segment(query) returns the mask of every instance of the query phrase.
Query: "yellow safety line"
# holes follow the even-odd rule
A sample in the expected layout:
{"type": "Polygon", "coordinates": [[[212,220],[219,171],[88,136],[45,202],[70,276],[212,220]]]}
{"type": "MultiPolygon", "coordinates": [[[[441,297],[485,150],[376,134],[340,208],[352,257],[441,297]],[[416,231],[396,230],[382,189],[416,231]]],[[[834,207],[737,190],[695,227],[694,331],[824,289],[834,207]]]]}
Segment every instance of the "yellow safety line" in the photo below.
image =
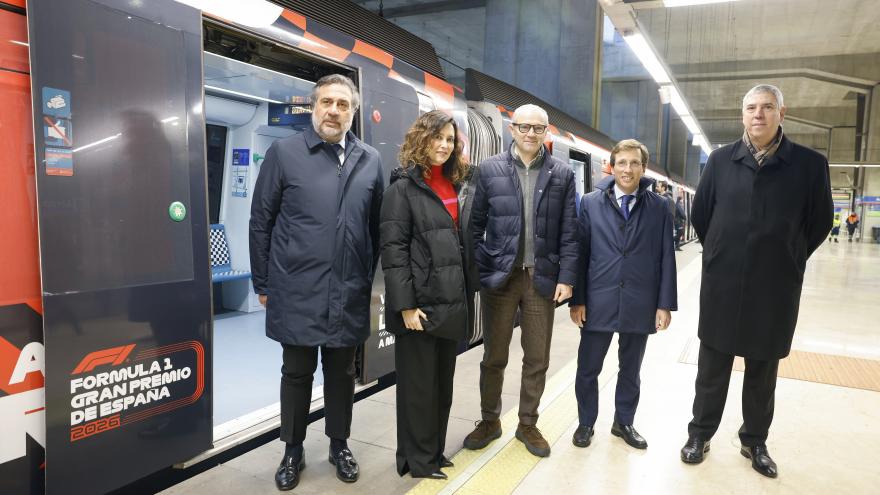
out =
{"type": "MultiPolygon", "coordinates": [[[[492,451],[503,451],[512,446],[518,446],[529,456],[534,458],[536,463],[538,459],[528,453],[518,440],[513,442],[515,429],[519,422],[518,413],[518,405],[514,404],[512,408],[501,417],[503,436],[485,448],[477,451],[462,449],[451,458],[456,465],[452,468],[443,468],[448,477],[448,480],[423,480],[409,491],[407,495],[435,495],[444,489],[461,475],[474,477],[478,474],[468,468],[482,457],[492,451]],[[498,450],[499,445],[505,446],[498,450]]],[[[545,391],[553,391],[558,395],[557,389],[561,387],[568,389],[573,380],[576,369],[576,359],[573,359],[549,379],[545,385],[545,391]]],[[[543,428],[544,423],[551,424],[553,420],[544,416],[548,411],[544,411],[539,419],[539,428],[543,428]]],[[[497,454],[486,460],[487,464],[496,458],[497,454]]],[[[565,411],[571,422],[571,411],[565,411]]],[[[563,390],[562,394],[574,397],[573,393],[566,394],[563,390]]],[[[491,493],[500,493],[494,489],[491,493]]]]}
{"type": "MultiPolygon", "coordinates": [[[[537,464],[540,459],[527,451],[523,443],[517,440],[508,443],[493,459],[487,463],[455,493],[465,495],[491,495],[511,493],[537,464]]],[[[577,418],[577,403],[572,384],[539,415],[538,427],[550,445],[554,444],[577,418]]]]}

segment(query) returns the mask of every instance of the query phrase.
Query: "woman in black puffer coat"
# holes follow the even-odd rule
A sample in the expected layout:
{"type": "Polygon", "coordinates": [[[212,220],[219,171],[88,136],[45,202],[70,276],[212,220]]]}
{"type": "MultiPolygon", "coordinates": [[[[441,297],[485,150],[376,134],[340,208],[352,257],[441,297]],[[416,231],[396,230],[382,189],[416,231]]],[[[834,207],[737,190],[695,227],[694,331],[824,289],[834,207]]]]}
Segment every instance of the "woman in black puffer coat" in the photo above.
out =
{"type": "Polygon", "coordinates": [[[446,431],[452,400],[452,387],[458,343],[468,337],[473,318],[473,295],[478,289],[478,277],[470,249],[465,249],[467,223],[472,192],[473,171],[462,159],[462,146],[454,120],[444,112],[432,111],[421,116],[408,131],[400,152],[401,167],[392,172],[391,184],[384,194],[380,222],[381,257],[386,289],[386,329],[396,335],[395,358],[397,377],[397,470],[401,476],[408,472],[414,477],[445,479],[446,475],[439,469],[453,465],[444,455],[446,431]]]}

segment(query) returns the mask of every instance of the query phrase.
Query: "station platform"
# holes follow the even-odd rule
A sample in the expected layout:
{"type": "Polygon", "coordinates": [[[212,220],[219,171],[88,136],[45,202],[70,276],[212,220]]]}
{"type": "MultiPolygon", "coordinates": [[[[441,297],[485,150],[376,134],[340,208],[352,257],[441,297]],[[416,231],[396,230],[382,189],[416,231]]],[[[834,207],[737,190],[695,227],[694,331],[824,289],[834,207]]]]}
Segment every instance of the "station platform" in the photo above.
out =
{"type": "MultiPolygon", "coordinates": [[[[880,483],[876,460],[880,455],[880,336],[877,326],[880,309],[880,245],[861,243],[823,244],[808,263],[792,355],[780,364],[775,417],[768,442],[769,451],[779,466],[780,477],[768,480],[752,470],[749,461],[740,455],[737,431],[741,423],[742,372],[734,372],[724,418],[704,463],[692,467],[679,461],[679,450],[686,439],[696,373],[697,326],[701,262],[699,243],[688,244],[677,254],[679,307],[668,330],[650,337],[642,369],[642,392],[635,425],[650,445],[646,451],[637,451],[609,433],[613,416],[617,358],[613,343],[600,378],[600,412],[592,445],[584,450],[571,445],[571,437],[578,424],[574,386],[579,331],[569,320],[567,305],[557,309],[548,377],[538,425],[553,447],[550,458],[534,458],[515,437],[521,354],[516,336],[512,344],[503,395],[503,436],[481,451],[462,450],[462,441],[480,418],[478,381],[481,346],[459,355],[446,452],[457,466],[445,470],[450,480],[442,482],[399,477],[394,469],[395,433],[395,391],[392,387],[355,403],[350,447],[361,465],[361,480],[348,486],[335,478],[334,468],[327,461],[328,441],[323,432],[323,420],[311,424],[305,446],[307,466],[294,493],[422,494],[715,493],[875,493],[880,483]]],[[[168,495],[276,494],[273,477],[284,448],[275,440],[161,492],[168,495]]]]}

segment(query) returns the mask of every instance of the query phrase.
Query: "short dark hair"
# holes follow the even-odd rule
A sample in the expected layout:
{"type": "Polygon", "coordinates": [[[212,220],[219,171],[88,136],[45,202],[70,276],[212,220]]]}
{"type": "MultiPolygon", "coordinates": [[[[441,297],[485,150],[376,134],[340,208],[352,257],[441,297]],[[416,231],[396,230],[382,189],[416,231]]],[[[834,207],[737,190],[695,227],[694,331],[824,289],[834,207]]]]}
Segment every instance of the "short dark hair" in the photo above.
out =
{"type": "Polygon", "coordinates": [[[650,157],[647,147],[640,142],[634,139],[626,139],[617,143],[611,151],[610,161],[613,167],[615,163],[616,156],[618,152],[636,150],[640,151],[641,157],[641,163],[645,168],[650,157]]]}
{"type": "Polygon", "coordinates": [[[316,104],[318,89],[326,85],[338,84],[346,86],[350,90],[352,97],[352,101],[351,101],[353,112],[358,110],[360,103],[360,95],[357,87],[351,79],[341,74],[330,74],[320,78],[312,89],[311,96],[312,105],[316,104]]]}

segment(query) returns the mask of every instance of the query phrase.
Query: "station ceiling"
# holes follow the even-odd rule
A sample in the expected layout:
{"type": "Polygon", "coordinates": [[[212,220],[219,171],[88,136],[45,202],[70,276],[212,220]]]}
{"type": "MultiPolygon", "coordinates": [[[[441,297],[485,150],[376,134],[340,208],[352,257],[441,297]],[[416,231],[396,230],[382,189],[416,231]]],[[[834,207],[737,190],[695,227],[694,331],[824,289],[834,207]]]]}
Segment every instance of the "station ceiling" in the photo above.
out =
{"type": "MultiPolygon", "coordinates": [[[[715,145],[730,142],[742,135],[740,116],[741,98],[750,87],[763,81],[782,88],[788,110],[785,129],[792,138],[825,154],[831,143],[830,160],[840,162],[857,160],[856,139],[859,111],[871,105],[868,96],[880,81],[880,2],[873,0],[745,0],[667,9],[661,0],[599,0],[615,25],[622,14],[637,24],[655,47],[672,74],[710,141],[715,145]]],[[[361,0],[353,2],[377,13],[381,4],[385,17],[431,42],[441,57],[463,66],[481,68],[485,33],[485,0],[361,0]]]]}

